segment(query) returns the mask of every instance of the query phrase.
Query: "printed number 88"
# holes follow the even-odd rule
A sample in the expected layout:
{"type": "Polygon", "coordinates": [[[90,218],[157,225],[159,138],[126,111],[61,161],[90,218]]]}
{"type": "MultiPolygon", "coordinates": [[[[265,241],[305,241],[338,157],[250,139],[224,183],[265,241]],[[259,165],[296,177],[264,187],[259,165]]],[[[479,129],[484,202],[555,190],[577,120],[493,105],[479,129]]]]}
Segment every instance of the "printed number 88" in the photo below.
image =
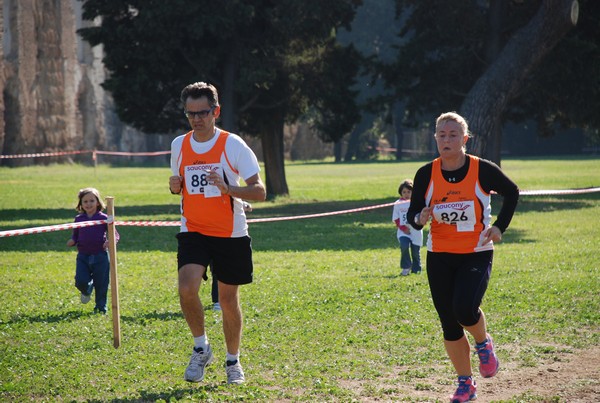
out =
{"type": "Polygon", "coordinates": [[[192,179],[192,183],[191,181],[193,187],[205,186],[208,185],[208,181],[206,179],[206,174],[203,174],[199,176],[197,175],[193,175],[191,179],[192,179]]]}

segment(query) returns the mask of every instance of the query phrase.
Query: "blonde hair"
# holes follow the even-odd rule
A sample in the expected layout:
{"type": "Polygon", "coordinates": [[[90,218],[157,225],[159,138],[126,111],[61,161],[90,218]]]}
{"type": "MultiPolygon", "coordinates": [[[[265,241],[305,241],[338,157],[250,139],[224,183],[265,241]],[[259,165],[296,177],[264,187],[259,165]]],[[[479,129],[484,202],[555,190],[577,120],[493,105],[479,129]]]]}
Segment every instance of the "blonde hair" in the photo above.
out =
{"type": "Polygon", "coordinates": [[[105,204],[101,198],[98,190],[92,187],[87,187],[89,188],[84,188],[79,190],[78,197],[78,203],[76,207],[76,211],[83,213],[85,212],[82,206],[82,201],[83,197],[90,193],[94,195],[97,200],[98,204],[97,208],[97,212],[101,211],[106,208],[105,204]]]}
{"type": "Polygon", "coordinates": [[[443,123],[447,121],[453,121],[459,124],[463,130],[463,134],[465,134],[469,137],[472,137],[468,127],[468,124],[465,118],[455,112],[447,112],[441,114],[436,120],[436,133],[438,127],[443,123]]]}

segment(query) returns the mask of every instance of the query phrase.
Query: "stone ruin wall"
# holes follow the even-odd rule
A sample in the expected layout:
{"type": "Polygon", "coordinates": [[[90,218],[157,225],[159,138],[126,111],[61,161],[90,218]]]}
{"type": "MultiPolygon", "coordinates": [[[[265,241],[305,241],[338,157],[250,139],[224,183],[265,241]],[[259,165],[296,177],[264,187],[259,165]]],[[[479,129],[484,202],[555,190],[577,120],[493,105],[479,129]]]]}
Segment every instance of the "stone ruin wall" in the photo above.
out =
{"type": "MultiPolygon", "coordinates": [[[[102,61],[102,46],[91,47],[77,35],[76,30],[91,23],[81,19],[82,9],[80,0],[0,0],[0,23],[2,30],[2,39],[0,43],[0,91],[0,154],[21,154],[92,149],[135,152],[168,150],[172,136],[144,134],[122,123],[115,114],[112,99],[101,86],[106,74],[102,61]]],[[[24,165],[39,162],[74,160],[91,160],[90,154],[77,156],[36,159],[2,159],[0,163],[7,165],[24,165]]]]}

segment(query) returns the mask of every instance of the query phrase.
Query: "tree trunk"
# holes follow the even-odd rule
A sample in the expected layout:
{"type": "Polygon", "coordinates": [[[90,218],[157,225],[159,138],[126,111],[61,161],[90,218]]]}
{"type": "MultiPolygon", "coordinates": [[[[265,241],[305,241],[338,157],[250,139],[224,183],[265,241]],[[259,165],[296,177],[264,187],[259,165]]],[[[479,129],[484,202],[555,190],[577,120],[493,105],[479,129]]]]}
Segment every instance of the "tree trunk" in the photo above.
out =
{"type": "Polygon", "coordinates": [[[344,161],[352,161],[354,157],[356,157],[358,153],[360,140],[360,135],[366,130],[372,126],[374,118],[374,115],[370,113],[363,113],[361,120],[351,133],[344,159],[344,161]]]}
{"type": "Polygon", "coordinates": [[[489,34],[486,46],[486,60],[489,66],[496,59],[501,50],[501,46],[502,38],[507,20],[507,10],[510,4],[505,0],[491,0],[489,7],[489,34]]]}
{"type": "MultiPolygon", "coordinates": [[[[0,62],[0,94],[3,94],[0,97],[0,154],[3,154],[5,135],[5,128],[6,130],[5,121],[5,97],[7,96],[5,92],[6,79],[6,75],[5,70],[7,69],[5,66],[5,59],[4,48],[9,41],[10,43],[10,39],[7,40],[3,38],[4,44],[3,46],[0,46],[0,60],[3,62],[0,62]]],[[[8,30],[5,28],[4,13],[6,12],[4,8],[4,2],[1,3],[3,8],[0,12],[0,27],[3,31],[5,38],[8,34],[8,30]]],[[[0,158],[0,165],[4,161],[0,158]]]]}
{"type": "Polygon", "coordinates": [[[237,129],[235,113],[236,109],[235,94],[234,87],[235,89],[235,74],[237,67],[236,56],[233,50],[228,53],[229,57],[223,69],[223,87],[220,91],[221,118],[221,127],[226,130],[237,133],[237,129]]]}
{"type": "Polygon", "coordinates": [[[402,158],[402,153],[404,134],[402,122],[405,108],[403,103],[399,102],[394,102],[392,109],[392,120],[395,132],[396,140],[396,153],[395,151],[396,160],[400,161],[402,158]]]}
{"type": "Polygon", "coordinates": [[[283,136],[284,120],[283,115],[277,111],[274,111],[272,118],[266,126],[262,128],[261,135],[261,142],[265,167],[265,180],[267,196],[270,199],[276,196],[288,195],[289,192],[286,180],[284,160],[284,134],[283,136]]]}
{"type": "Polygon", "coordinates": [[[334,143],[334,159],[336,163],[338,163],[342,161],[342,139],[340,139],[334,143]]]}
{"type": "Polygon", "coordinates": [[[492,153],[490,157],[485,159],[493,161],[499,166],[501,166],[501,161],[502,139],[502,122],[498,122],[492,129],[491,133],[492,149],[492,153]]]}
{"type": "Polygon", "coordinates": [[[462,115],[468,120],[473,137],[470,149],[475,155],[500,163],[500,140],[494,136],[501,136],[502,116],[509,102],[515,98],[524,81],[556,44],[577,22],[578,0],[546,0],[541,2],[539,10],[529,23],[518,31],[507,44],[490,67],[478,80],[467,95],[460,109],[462,115]]]}

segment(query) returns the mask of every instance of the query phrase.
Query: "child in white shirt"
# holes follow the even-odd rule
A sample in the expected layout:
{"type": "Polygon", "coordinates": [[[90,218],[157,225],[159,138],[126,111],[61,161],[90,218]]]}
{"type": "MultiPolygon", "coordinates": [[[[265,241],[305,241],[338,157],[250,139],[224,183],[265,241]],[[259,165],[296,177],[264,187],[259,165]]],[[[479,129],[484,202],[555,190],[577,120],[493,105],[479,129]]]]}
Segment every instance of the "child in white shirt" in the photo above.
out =
{"type": "Polygon", "coordinates": [[[400,185],[398,191],[400,197],[393,206],[393,212],[392,221],[397,225],[397,237],[400,244],[401,252],[400,266],[402,270],[401,275],[406,276],[412,272],[414,274],[421,274],[421,268],[420,250],[423,240],[423,231],[415,229],[407,223],[406,216],[410,203],[410,199],[412,194],[413,184],[412,180],[406,179],[400,185]]]}

